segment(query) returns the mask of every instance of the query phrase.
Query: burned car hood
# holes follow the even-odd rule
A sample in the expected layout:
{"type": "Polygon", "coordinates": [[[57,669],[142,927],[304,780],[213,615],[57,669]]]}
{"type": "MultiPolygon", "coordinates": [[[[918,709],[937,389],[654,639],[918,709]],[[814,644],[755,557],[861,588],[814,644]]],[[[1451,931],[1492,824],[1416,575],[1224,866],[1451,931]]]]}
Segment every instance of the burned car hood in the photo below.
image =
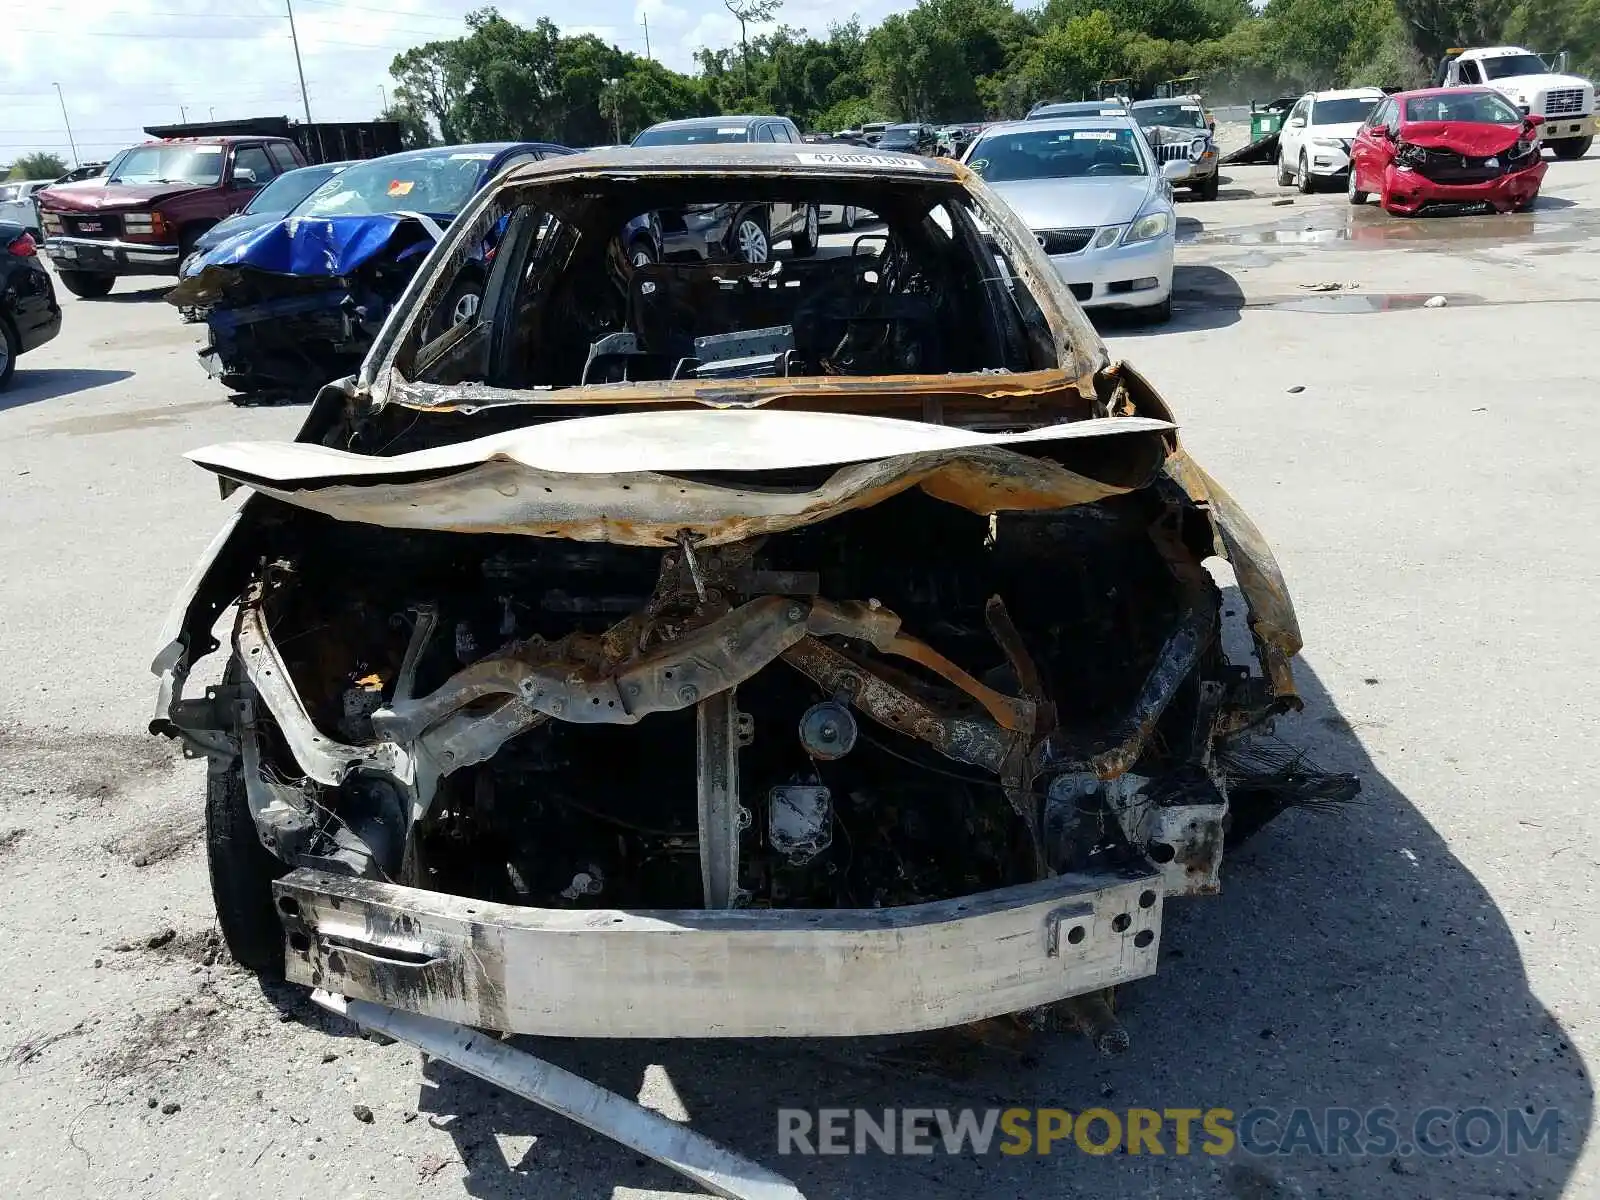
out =
{"type": "Polygon", "coordinates": [[[710,409],[620,413],[558,421],[390,457],[361,455],[308,443],[225,443],[193,451],[187,457],[222,477],[293,505],[343,520],[400,528],[508,533],[647,546],[665,545],[688,531],[715,545],[812,524],[914,487],[975,512],[1065,508],[1143,487],[1165,459],[1172,423],[1143,417],[1096,418],[1001,435],[891,418],[807,411],[710,409]]]}
{"type": "Polygon", "coordinates": [[[1401,128],[1400,141],[1428,149],[1439,149],[1477,157],[1499,154],[1510,149],[1525,136],[1523,127],[1449,121],[1407,123],[1401,128]]]}
{"type": "MultiPolygon", "coordinates": [[[[434,238],[417,214],[391,213],[367,216],[288,218],[226,240],[196,262],[189,275],[196,275],[210,267],[249,267],[261,271],[298,276],[342,277],[348,275],[367,262],[380,256],[403,257],[406,253],[431,249],[434,238]]],[[[429,218],[439,224],[449,223],[449,217],[429,218]]]]}

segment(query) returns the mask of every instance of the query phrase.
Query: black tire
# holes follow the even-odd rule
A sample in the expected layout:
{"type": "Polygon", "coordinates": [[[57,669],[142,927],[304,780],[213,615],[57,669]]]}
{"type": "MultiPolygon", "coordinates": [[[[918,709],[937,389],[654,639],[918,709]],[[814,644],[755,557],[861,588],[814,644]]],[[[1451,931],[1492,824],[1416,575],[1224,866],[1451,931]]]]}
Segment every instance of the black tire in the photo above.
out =
{"type": "Polygon", "coordinates": [[[1219,195],[1220,183],[1220,173],[1214,173],[1196,189],[1197,196],[1203,201],[1216,201],[1219,195]]]}
{"type": "Polygon", "coordinates": [[[791,236],[790,242],[793,255],[797,257],[810,257],[816,253],[820,240],[820,211],[816,205],[807,205],[802,220],[802,229],[791,236]]]}
{"type": "Polygon", "coordinates": [[[1294,178],[1284,161],[1280,152],[1277,165],[1277,184],[1281,187],[1291,186],[1294,182],[1294,178]]]}
{"type": "Polygon", "coordinates": [[[847,232],[853,232],[858,222],[858,212],[855,207],[846,205],[843,209],[841,222],[843,229],[847,232]]]}
{"type": "Polygon", "coordinates": [[[1557,159],[1570,161],[1582,158],[1591,148],[1593,141],[1593,135],[1580,138],[1568,138],[1552,140],[1546,143],[1557,159]]]}
{"type": "Polygon", "coordinates": [[[180,263],[186,260],[197,252],[197,242],[211,226],[207,225],[193,225],[181,230],[179,241],[180,251],[180,263]]]}
{"type": "Polygon", "coordinates": [[[1300,156],[1296,183],[1299,192],[1304,195],[1312,194],[1316,189],[1314,178],[1311,174],[1307,155],[1302,151],[1300,156]]]}
{"type": "Polygon", "coordinates": [[[87,299],[98,299],[107,296],[112,290],[116,279],[115,275],[71,270],[58,270],[58,277],[63,286],[76,297],[87,299]]]}
{"type": "Polygon", "coordinates": [[[1366,204],[1369,197],[1367,192],[1359,190],[1356,185],[1357,178],[1353,162],[1348,172],[1347,187],[1347,198],[1350,204],[1356,206],[1361,206],[1366,204]]]}
{"type": "Polygon", "coordinates": [[[1173,317],[1173,303],[1170,295],[1158,305],[1143,311],[1145,323],[1151,325],[1159,325],[1168,323],[1173,317]]]}
{"type": "Polygon", "coordinates": [[[288,867],[262,847],[247,801],[241,767],[236,763],[223,774],[208,773],[205,822],[208,866],[214,904],[224,943],[237,964],[268,980],[282,979],[284,972],[284,932],[273,904],[272,883],[287,873],[288,867]]]}
{"type": "Polygon", "coordinates": [[[7,319],[0,317],[0,392],[8,388],[14,376],[17,359],[20,353],[20,342],[16,333],[7,319]]]}

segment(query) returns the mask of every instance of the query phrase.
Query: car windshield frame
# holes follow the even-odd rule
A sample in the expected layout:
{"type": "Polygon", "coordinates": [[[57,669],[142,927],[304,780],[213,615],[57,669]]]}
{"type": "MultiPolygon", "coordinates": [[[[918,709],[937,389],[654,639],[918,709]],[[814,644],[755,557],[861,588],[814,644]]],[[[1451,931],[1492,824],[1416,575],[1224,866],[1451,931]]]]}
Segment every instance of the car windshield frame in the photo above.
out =
{"type": "Polygon", "coordinates": [[[306,217],[378,216],[418,210],[434,216],[456,217],[483,185],[496,151],[445,147],[413,154],[391,156],[359,162],[324,181],[296,206],[296,215],[306,217]],[[459,163],[453,178],[423,178],[423,170],[444,177],[449,165],[424,165],[459,163]],[[419,191],[418,183],[428,184],[419,191]]]}
{"type": "Polygon", "coordinates": [[[215,186],[221,183],[226,148],[219,144],[162,143],[131,147],[120,153],[107,168],[103,176],[111,183],[142,184],[183,183],[197,186],[215,186]],[[204,162],[206,170],[197,169],[204,162]]]}
{"type": "Polygon", "coordinates": [[[1313,101],[1309,123],[1311,127],[1334,125],[1358,125],[1367,121],[1381,97],[1341,97],[1313,101]]]}
{"type": "Polygon", "coordinates": [[[1404,103],[1404,121],[1408,123],[1426,123],[1449,122],[1464,124],[1481,124],[1508,127],[1520,125],[1524,120],[1523,114],[1507,100],[1491,89],[1464,89],[1407,98],[1404,103]],[[1448,116],[1415,111],[1413,106],[1446,104],[1457,105],[1469,100],[1483,109],[1500,108],[1502,120],[1480,115],[1459,115],[1452,110],[1448,116]]]}
{"type": "Polygon", "coordinates": [[[1520,54],[1489,56],[1477,60],[1484,75],[1485,82],[1519,76],[1549,74],[1551,68],[1536,54],[1529,52],[1520,54]],[[1514,64],[1497,69],[1500,64],[1514,64]]]}
{"type": "Polygon", "coordinates": [[[257,193],[241,212],[251,215],[269,212],[287,213],[291,211],[329,180],[342,172],[343,168],[325,169],[319,165],[285,172],[277,176],[257,193]],[[306,176],[313,177],[307,186],[306,176]],[[284,196],[292,197],[285,203],[284,196]]]}
{"type": "Polygon", "coordinates": [[[1172,128],[1191,128],[1202,131],[1207,128],[1203,106],[1191,101],[1174,101],[1157,105],[1153,104],[1143,107],[1135,106],[1131,111],[1131,115],[1142,128],[1161,126],[1172,128]],[[1194,119],[1192,124],[1185,120],[1165,119],[1166,115],[1192,115],[1194,119]]]}
{"type": "Polygon", "coordinates": [[[1144,137],[1132,126],[1084,123],[1061,127],[1035,129],[1019,127],[984,135],[974,142],[964,162],[989,184],[1038,180],[1059,181],[1106,178],[1147,178],[1155,172],[1143,145],[1144,137]],[[1119,169],[1127,165],[1126,156],[1118,164],[1119,170],[1090,174],[1088,170],[1057,174],[1046,171],[1030,174],[1016,174],[1014,168],[1027,165],[1027,156],[1037,154],[1040,165],[1047,163],[1044,153],[1052,142],[1063,145],[1086,144],[1083,156],[1089,157],[1088,167],[1097,166],[1095,145],[1113,142],[1130,152],[1138,170],[1119,169]],[[1032,142],[1038,149],[1015,148],[1001,173],[995,174],[993,155],[984,153],[986,145],[1003,141],[1032,142]]]}
{"type": "Polygon", "coordinates": [[[750,141],[750,127],[746,125],[713,124],[658,127],[645,130],[636,136],[631,146],[643,148],[657,146],[694,146],[743,144],[750,141]]]}

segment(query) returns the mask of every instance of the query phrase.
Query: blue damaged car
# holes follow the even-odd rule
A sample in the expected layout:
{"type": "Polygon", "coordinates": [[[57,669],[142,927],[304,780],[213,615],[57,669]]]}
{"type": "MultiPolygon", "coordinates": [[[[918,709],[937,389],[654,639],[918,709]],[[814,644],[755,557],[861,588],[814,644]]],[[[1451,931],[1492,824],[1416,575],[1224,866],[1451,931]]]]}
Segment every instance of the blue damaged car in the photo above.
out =
{"type": "MultiPolygon", "coordinates": [[[[232,237],[185,264],[179,285],[167,297],[189,321],[206,323],[210,338],[199,354],[205,368],[236,393],[310,398],[321,385],[350,371],[360,362],[396,300],[451,221],[483,186],[509,166],[572,152],[546,143],[494,143],[430,148],[357,163],[318,186],[283,219],[232,237]]],[[[481,269],[462,273],[440,319],[468,319],[476,310],[496,239],[493,232],[475,251],[481,269]]]]}

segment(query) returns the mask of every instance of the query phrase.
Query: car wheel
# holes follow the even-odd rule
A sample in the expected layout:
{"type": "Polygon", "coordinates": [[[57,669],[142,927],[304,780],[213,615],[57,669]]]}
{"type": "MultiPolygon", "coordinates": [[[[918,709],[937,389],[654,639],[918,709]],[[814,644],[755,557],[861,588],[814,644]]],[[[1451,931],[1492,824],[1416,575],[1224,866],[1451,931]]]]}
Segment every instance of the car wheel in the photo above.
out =
{"type": "Polygon", "coordinates": [[[241,766],[236,761],[226,771],[207,775],[205,826],[209,879],[222,938],[231,956],[241,966],[266,979],[281,979],[284,972],[284,933],[273,904],[272,883],[288,872],[288,867],[262,846],[249,808],[241,766]]]}
{"type": "Polygon", "coordinates": [[[20,346],[18,338],[9,321],[0,316],[0,391],[6,390],[14,375],[17,357],[20,353],[20,346]]]}
{"type": "Polygon", "coordinates": [[[733,252],[739,261],[759,264],[769,262],[771,255],[771,248],[765,219],[759,211],[752,210],[742,215],[737,222],[731,239],[733,252]]]}
{"type": "Polygon", "coordinates": [[[1549,141],[1548,145],[1554,154],[1556,158],[1563,160],[1574,160],[1582,158],[1590,149],[1594,140],[1592,135],[1580,138],[1568,138],[1549,141]]]}
{"type": "Polygon", "coordinates": [[[846,206],[843,210],[842,222],[841,223],[844,230],[848,232],[852,231],[856,228],[857,220],[857,209],[853,206],[846,206]]]}
{"type": "Polygon", "coordinates": [[[1152,325],[1169,323],[1173,315],[1173,304],[1170,294],[1160,304],[1144,310],[1144,314],[1146,323],[1152,325]]]}
{"type": "Polygon", "coordinates": [[[1358,188],[1356,171],[1353,162],[1348,172],[1347,187],[1347,197],[1351,205],[1364,205],[1368,199],[1368,193],[1358,188]]]}
{"type": "Polygon", "coordinates": [[[1196,191],[1199,198],[1206,201],[1214,201],[1218,199],[1220,186],[1220,177],[1219,173],[1213,173],[1208,179],[1204,181],[1196,191]]]}
{"type": "Polygon", "coordinates": [[[791,249],[796,257],[808,257],[816,253],[820,239],[820,213],[817,205],[807,205],[802,230],[791,236],[791,249]]]}
{"type": "Polygon", "coordinates": [[[1311,194],[1316,190],[1314,179],[1310,172],[1307,156],[1303,151],[1299,159],[1297,181],[1298,191],[1302,194],[1311,194]]]}
{"type": "Polygon", "coordinates": [[[112,291],[116,279],[115,275],[71,270],[63,270],[57,272],[61,283],[68,291],[79,298],[92,299],[103,298],[112,291]]]}
{"type": "Polygon", "coordinates": [[[1293,175],[1288,168],[1280,152],[1277,167],[1277,182],[1279,186],[1287,187],[1292,185],[1294,181],[1293,175]]]}
{"type": "Polygon", "coordinates": [[[458,280],[452,287],[430,321],[429,339],[436,338],[458,325],[468,322],[477,316],[482,302],[482,281],[473,276],[458,280]]]}

